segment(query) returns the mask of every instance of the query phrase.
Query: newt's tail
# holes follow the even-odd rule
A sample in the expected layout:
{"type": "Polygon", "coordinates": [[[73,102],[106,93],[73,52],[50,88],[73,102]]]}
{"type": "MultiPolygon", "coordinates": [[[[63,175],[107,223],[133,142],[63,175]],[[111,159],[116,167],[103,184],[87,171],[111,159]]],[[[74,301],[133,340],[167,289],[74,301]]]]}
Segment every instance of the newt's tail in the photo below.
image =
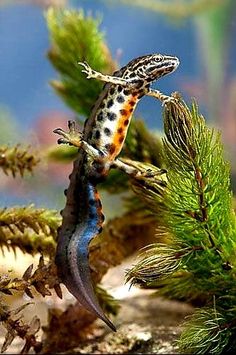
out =
{"type": "Polygon", "coordinates": [[[67,203],[65,208],[62,213],[63,219],[62,227],[59,231],[59,235],[55,261],[57,266],[60,277],[67,288],[86,309],[95,314],[101,319],[114,331],[116,331],[114,324],[107,318],[98,302],[92,283],[88,256],[89,244],[93,238],[101,232],[104,218],[102,212],[100,199],[95,187],[87,181],[85,184],[85,179],[81,178],[81,185],[76,199],[77,192],[71,188],[71,184],[67,192],[67,203]]]}

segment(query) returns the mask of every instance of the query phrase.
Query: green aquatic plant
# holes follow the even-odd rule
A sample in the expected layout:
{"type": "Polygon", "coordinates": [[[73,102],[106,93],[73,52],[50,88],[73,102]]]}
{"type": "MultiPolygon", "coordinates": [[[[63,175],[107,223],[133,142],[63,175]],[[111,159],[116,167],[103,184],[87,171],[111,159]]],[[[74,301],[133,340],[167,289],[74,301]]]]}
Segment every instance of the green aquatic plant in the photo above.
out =
{"type": "Polygon", "coordinates": [[[30,151],[30,147],[22,147],[19,144],[13,147],[5,146],[0,146],[0,167],[7,176],[10,172],[14,178],[19,173],[22,177],[25,172],[32,172],[35,167],[39,162],[40,160],[35,153],[30,151]]]}
{"type": "Polygon", "coordinates": [[[104,72],[109,72],[114,70],[115,64],[112,60],[108,49],[104,41],[104,36],[98,28],[101,21],[90,16],[85,16],[82,10],[78,11],[74,10],[67,10],[61,11],[51,8],[47,11],[46,16],[51,42],[51,47],[48,53],[48,58],[59,74],[59,80],[52,80],[51,84],[54,89],[66,103],[70,107],[78,114],[89,115],[92,106],[101,90],[102,86],[100,82],[94,80],[89,82],[83,74],[78,62],[88,61],[92,65],[94,69],[104,72]]]}
{"type": "Polygon", "coordinates": [[[15,251],[18,247],[22,252],[26,252],[34,255],[37,253],[42,253],[45,255],[54,256],[56,241],[57,230],[60,224],[61,219],[56,211],[36,208],[32,205],[28,205],[30,206],[6,208],[0,209],[0,248],[6,247],[15,251]]]}
{"type": "MultiPolygon", "coordinates": [[[[149,195],[155,202],[163,222],[160,231],[168,236],[167,244],[156,243],[143,250],[136,265],[131,268],[127,275],[127,280],[134,284],[144,287],[158,288],[158,293],[165,296],[190,302],[200,302],[204,307],[194,313],[184,325],[184,329],[179,341],[180,350],[189,353],[222,353],[229,348],[235,349],[235,345],[232,340],[236,330],[235,276],[236,266],[235,260],[236,240],[236,219],[232,204],[232,193],[230,189],[230,175],[229,164],[224,160],[223,148],[220,138],[220,133],[207,126],[203,117],[199,114],[197,106],[194,102],[190,110],[184,102],[164,108],[164,125],[165,135],[163,139],[163,151],[165,158],[167,171],[166,178],[166,187],[162,190],[155,191],[153,184],[148,185],[148,180],[145,188],[134,181],[135,190],[147,199],[149,195]]],[[[152,202],[152,209],[155,214],[155,204],[152,202]]]]}

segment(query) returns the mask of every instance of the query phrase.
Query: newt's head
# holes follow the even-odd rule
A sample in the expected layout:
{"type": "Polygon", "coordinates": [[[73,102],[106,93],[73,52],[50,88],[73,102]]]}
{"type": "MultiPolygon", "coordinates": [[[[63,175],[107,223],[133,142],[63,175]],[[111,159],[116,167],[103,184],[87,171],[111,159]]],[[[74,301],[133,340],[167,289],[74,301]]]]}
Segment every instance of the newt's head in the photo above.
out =
{"type": "Polygon", "coordinates": [[[179,64],[179,60],[177,57],[173,56],[157,54],[153,54],[139,57],[128,63],[127,68],[130,73],[127,76],[131,79],[138,79],[150,83],[158,79],[163,76],[168,74],[176,70],[179,64]]]}

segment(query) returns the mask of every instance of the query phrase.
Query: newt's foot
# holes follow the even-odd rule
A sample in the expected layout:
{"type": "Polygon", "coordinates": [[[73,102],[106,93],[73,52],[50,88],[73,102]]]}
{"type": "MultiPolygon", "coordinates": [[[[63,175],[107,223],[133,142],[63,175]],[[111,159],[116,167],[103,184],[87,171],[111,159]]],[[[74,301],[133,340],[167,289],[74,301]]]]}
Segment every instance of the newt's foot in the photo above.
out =
{"type": "Polygon", "coordinates": [[[68,123],[68,125],[69,131],[67,132],[64,130],[60,128],[55,129],[53,132],[63,137],[58,139],[58,144],[68,144],[74,146],[78,148],[81,146],[82,134],[83,133],[79,131],[76,126],[76,122],[74,121],[69,120],[68,123]]]}
{"type": "Polygon", "coordinates": [[[87,75],[87,79],[93,78],[96,77],[95,72],[89,65],[87,62],[79,62],[77,63],[85,68],[81,71],[87,75]]]}
{"type": "Polygon", "coordinates": [[[163,95],[161,96],[162,106],[165,106],[171,103],[172,104],[177,104],[177,99],[175,98],[176,97],[163,95]]]}
{"type": "Polygon", "coordinates": [[[179,92],[174,92],[170,95],[172,96],[163,95],[163,93],[161,96],[162,106],[166,106],[167,105],[172,104],[176,106],[178,106],[179,101],[180,103],[181,97],[181,96],[179,92]]]}

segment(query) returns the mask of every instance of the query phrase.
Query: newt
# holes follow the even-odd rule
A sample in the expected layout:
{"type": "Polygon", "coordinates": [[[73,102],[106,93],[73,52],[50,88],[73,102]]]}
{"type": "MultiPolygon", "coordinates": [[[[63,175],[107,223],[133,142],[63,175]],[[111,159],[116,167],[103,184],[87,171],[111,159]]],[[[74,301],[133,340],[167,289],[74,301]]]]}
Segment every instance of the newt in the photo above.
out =
{"type": "Polygon", "coordinates": [[[173,72],[179,66],[179,59],[174,56],[155,54],[150,54],[133,59],[124,67],[110,75],[105,75],[94,70],[86,63],[78,63],[83,66],[83,71],[89,79],[93,78],[106,83],[91,112],[90,116],[84,123],[83,132],[78,132],[74,121],[69,121],[69,132],[67,132],[59,128],[53,131],[62,136],[57,142],[75,145],[79,148],[78,156],[74,163],[72,172],[69,177],[70,181],[68,188],[65,192],[66,198],[66,205],[62,212],[62,224],[58,232],[58,240],[55,260],[61,280],[76,299],[88,310],[94,313],[101,319],[115,332],[116,328],[104,313],[97,299],[92,282],[88,255],[90,241],[101,232],[104,219],[100,198],[96,188],[97,184],[105,179],[111,168],[118,168],[133,176],[137,176],[142,173],[135,167],[125,163],[117,157],[122,149],[133,113],[138,102],[145,95],[156,98],[165,104],[173,98],[149,87],[153,82],[166,75],[173,72]]]}

